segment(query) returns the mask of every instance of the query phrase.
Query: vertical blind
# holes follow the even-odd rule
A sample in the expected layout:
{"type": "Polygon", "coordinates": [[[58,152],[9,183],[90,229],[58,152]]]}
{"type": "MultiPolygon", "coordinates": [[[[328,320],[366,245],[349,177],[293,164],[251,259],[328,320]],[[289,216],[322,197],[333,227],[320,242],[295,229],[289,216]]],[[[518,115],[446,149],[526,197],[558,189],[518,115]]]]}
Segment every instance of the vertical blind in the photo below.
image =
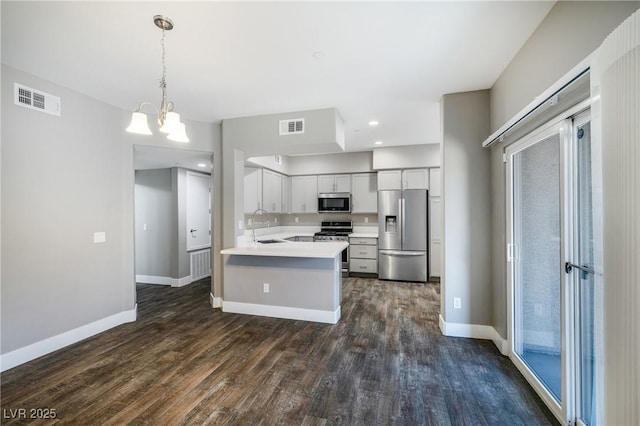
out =
{"type": "Polygon", "coordinates": [[[596,53],[592,66],[592,93],[595,102],[592,107],[595,141],[602,158],[602,165],[594,164],[603,179],[600,195],[602,229],[596,235],[596,247],[602,247],[596,266],[597,271],[596,288],[600,291],[603,316],[596,331],[602,345],[601,382],[599,400],[604,402],[600,423],[610,425],[640,425],[640,243],[640,11],[636,11],[608,36],[596,53]]]}

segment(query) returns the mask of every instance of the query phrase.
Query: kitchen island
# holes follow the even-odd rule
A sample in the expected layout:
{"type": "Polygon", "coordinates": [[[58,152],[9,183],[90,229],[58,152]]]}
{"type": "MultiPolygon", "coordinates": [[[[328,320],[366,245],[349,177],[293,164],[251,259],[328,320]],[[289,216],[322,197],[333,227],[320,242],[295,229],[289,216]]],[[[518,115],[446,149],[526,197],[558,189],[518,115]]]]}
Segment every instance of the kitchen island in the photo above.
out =
{"type": "Polygon", "coordinates": [[[269,244],[260,243],[243,247],[230,248],[220,251],[224,256],[224,289],[222,309],[225,312],[247,314],[336,324],[340,318],[341,313],[340,308],[342,287],[341,264],[341,253],[348,246],[348,242],[277,242],[269,244]]]}

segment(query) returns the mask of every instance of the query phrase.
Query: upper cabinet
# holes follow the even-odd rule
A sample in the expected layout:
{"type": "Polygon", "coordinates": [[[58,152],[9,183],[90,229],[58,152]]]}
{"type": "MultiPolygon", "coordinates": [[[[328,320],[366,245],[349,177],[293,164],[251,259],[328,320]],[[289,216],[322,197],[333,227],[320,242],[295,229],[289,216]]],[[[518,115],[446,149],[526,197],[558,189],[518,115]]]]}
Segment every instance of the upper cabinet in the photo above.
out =
{"type": "Polygon", "coordinates": [[[387,170],[378,172],[378,190],[384,190],[418,189],[429,189],[429,174],[428,169],[408,169],[406,170],[387,170]]]}
{"type": "Polygon", "coordinates": [[[289,213],[291,209],[290,200],[291,196],[290,183],[291,178],[285,175],[282,175],[282,184],[281,188],[282,192],[282,206],[281,213],[289,213]]]}
{"type": "Polygon", "coordinates": [[[263,169],[263,208],[271,213],[282,213],[282,175],[278,173],[265,169],[263,169]]]}
{"type": "Polygon", "coordinates": [[[402,177],[403,189],[429,189],[429,176],[428,169],[409,169],[407,170],[403,170],[402,177]]]}
{"type": "Polygon", "coordinates": [[[376,173],[365,173],[361,174],[352,174],[352,213],[377,213],[377,199],[378,181],[376,173]]]}
{"type": "Polygon", "coordinates": [[[262,207],[263,177],[262,169],[258,168],[245,167],[244,172],[244,212],[250,214],[262,207]]]}
{"type": "Polygon", "coordinates": [[[317,213],[318,209],[317,205],[318,183],[317,176],[293,176],[291,179],[291,213],[317,213]]]}
{"type": "Polygon", "coordinates": [[[347,174],[342,174],[338,175],[321,175],[317,177],[318,193],[335,193],[342,192],[347,193],[351,192],[351,175],[347,174]]]}
{"type": "Polygon", "coordinates": [[[429,168],[430,175],[429,180],[429,186],[430,190],[429,195],[433,197],[439,197],[441,194],[441,179],[440,168],[429,168]]]}
{"type": "Polygon", "coordinates": [[[387,170],[383,171],[378,171],[378,190],[398,190],[402,189],[402,170],[387,170]]]}

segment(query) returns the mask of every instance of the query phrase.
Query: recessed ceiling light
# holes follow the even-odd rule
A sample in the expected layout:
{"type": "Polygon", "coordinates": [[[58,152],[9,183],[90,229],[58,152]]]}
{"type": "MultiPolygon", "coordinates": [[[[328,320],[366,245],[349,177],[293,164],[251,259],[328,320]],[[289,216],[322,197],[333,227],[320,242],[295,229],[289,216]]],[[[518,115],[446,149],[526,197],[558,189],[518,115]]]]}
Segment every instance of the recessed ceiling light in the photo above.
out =
{"type": "Polygon", "coordinates": [[[199,162],[198,167],[202,167],[203,168],[207,166],[205,163],[200,163],[199,162]]]}
{"type": "Polygon", "coordinates": [[[378,121],[374,120],[373,120],[368,123],[370,127],[371,126],[376,126],[380,123],[378,121]]]}
{"type": "Polygon", "coordinates": [[[381,145],[384,143],[381,141],[375,141],[374,144],[377,145],[381,145]]]}

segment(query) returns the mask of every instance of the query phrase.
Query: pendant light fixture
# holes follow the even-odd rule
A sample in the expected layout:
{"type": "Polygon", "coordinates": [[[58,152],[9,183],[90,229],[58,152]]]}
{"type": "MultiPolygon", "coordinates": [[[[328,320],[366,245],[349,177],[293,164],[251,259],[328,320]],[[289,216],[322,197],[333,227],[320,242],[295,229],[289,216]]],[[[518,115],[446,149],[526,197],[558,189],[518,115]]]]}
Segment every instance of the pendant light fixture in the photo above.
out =
{"type": "Polygon", "coordinates": [[[167,100],[166,68],[165,61],[165,31],[169,31],[173,29],[173,22],[168,18],[157,14],[153,19],[156,26],[162,30],[162,37],[161,41],[162,51],[162,78],[159,86],[162,91],[162,101],[159,108],[152,103],[144,100],[139,106],[137,110],[133,112],[130,124],[125,131],[138,134],[151,135],[152,133],[148,126],[147,115],[142,112],[142,107],[146,105],[151,105],[157,112],[157,120],[160,127],[160,131],[168,134],[167,139],[178,142],[190,142],[186,134],[185,124],[181,122],[179,114],[174,111],[174,106],[173,102],[167,100]]]}

